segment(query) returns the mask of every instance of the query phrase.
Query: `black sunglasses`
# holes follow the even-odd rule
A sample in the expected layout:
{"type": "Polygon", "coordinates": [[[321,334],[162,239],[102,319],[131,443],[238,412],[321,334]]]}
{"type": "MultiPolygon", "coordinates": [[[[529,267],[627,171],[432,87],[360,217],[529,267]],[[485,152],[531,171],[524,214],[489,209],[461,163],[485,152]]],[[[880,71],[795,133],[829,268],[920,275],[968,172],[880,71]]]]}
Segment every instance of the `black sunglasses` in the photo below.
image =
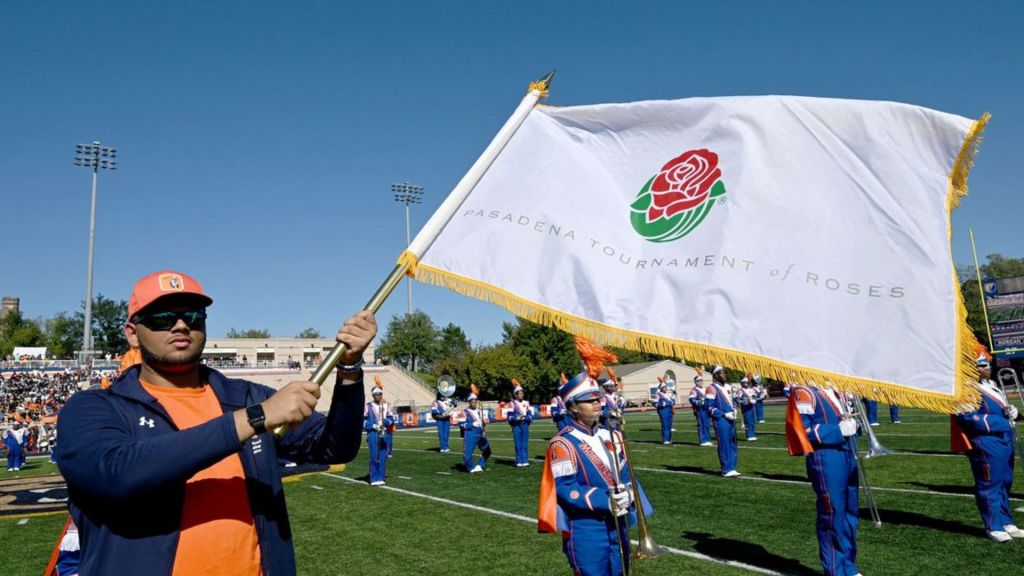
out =
{"type": "Polygon", "coordinates": [[[207,315],[205,311],[188,310],[179,312],[171,311],[158,312],[136,316],[136,323],[141,323],[152,330],[161,331],[167,331],[177,324],[178,320],[183,320],[189,329],[195,330],[204,328],[207,315]]]}

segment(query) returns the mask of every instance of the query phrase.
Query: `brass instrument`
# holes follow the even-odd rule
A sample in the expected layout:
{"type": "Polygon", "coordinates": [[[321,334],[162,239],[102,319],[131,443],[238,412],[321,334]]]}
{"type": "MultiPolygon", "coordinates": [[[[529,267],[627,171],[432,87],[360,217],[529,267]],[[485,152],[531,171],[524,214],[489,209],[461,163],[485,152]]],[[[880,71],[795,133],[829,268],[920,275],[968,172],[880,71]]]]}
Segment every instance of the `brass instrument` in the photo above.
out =
{"type": "MultiPolygon", "coordinates": [[[[1006,367],[999,370],[997,374],[997,379],[999,386],[1003,393],[1008,405],[1012,405],[1011,401],[1006,393],[1006,387],[1003,380],[1011,380],[1014,384],[1022,404],[1021,412],[1024,412],[1024,388],[1019,380],[1015,371],[1012,368],[1006,367]]],[[[1020,430],[1014,420],[1009,420],[1016,450],[1022,466],[1024,466],[1024,440],[1021,439],[1020,430]]]]}
{"type": "MultiPolygon", "coordinates": [[[[619,430],[621,437],[622,446],[630,476],[634,495],[637,513],[638,537],[638,547],[633,555],[638,560],[660,556],[664,554],[664,550],[654,542],[640,498],[640,490],[629,447],[624,434],[625,421],[620,412],[619,417],[619,430]]],[[[632,564],[634,575],[637,565],[632,564]]],[[[615,437],[613,433],[613,442],[615,437]]]]}
{"type": "Polygon", "coordinates": [[[457,406],[457,402],[451,399],[456,390],[456,384],[454,378],[449,375],[442,375],[438,380],[436,388],[438,393],[446,400],[444,402],[446,407],[441,416],[450,418],[452,414],[457,406]]]}
{"type": "Polygon", "coordinates": [[[854,395],[854,402],[857,408],[851,416],[859,418],[861,426],[868,434],[870,445],[867,455],[862,457],[854,436],[850,436],[848,440],[851,449],[856,457],[858,466],[858,476],[863,488],[875,526],[880,529],[882,524],[878,509],[864,465],[864,460],[869,457],[886,455],[890,452],[880,444],[875,436],[864,411],[862,402],[859,396],[854,395]]]}
{"type": "MultiPolygon", "coordinates": [[[[621,521],[620,517],[616,512],[613,504],[613,521],[615,527],[623,573],[625,573],[627,564],[627,559],[625,549],[626,544],[623,540],[623,531],[621,528],[621,521]]],[[[611,457],[616,484],[612,492],[618,492],[618,487],[621,483],[620,471],[621,465],[618,456],[618,449],[615,444],[615,428],[609,428],[609,430],[612,442],[611,457]]],[[[631,566],[631,572],[635,573],[635,566],[631,566]]],[[[628,539],[628,526],[627,524],[626,537],[628,539]]],[[[643,506],[638,506],[638,511],[643,506]]]]}

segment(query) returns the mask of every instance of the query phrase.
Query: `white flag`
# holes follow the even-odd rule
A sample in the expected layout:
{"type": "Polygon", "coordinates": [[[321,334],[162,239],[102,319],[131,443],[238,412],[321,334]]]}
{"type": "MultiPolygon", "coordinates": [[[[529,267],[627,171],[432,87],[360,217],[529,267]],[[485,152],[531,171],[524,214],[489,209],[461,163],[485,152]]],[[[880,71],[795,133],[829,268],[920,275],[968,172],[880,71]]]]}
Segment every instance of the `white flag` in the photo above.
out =
{"type": "Polygon", "coordinates": [[[672,355],[703,364],[719,363],[789,381],[828,382],[871,398],[949,412],[974,397],[974,338],[967,326],[951,252],[950,213],[966,190],[966,177],[987,116],[978,121],[901,103],[768,96],[694,99],[534,109],[441,230],[424,230],[402,259],[413,264],[416,278],[499,304],[519,316],[582,334],[604,343],[672,355]]]}

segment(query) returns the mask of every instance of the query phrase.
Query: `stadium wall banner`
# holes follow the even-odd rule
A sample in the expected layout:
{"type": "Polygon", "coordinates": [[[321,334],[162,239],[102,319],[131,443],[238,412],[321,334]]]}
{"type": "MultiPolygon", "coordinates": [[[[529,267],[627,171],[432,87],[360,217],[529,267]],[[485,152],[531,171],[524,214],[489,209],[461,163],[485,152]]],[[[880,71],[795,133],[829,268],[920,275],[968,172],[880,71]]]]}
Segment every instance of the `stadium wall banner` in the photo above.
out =
{"type": "Polygon", "coordinates": [[[779,96],[750,96],[555,107],[535,106],[502,142],[493,159],[470,188],[462,180],[398,261],[418,280],[500,305],[518,316],[608,344],[677,357],[694,364],[721,364],[785,381],[825,382],[872,399],[950,413],[975,400],[974,339],[968,327],[951,252],[951,212],[967,193],[967,179],[988,114],[976,120],[902,103],[779,96]]]}
{"type": "Polygon", "coordinates": [[[985,279],[982,283],[991,339],[992,354],[1000,359],[1024,358],[1024,277],[985,279]]]}

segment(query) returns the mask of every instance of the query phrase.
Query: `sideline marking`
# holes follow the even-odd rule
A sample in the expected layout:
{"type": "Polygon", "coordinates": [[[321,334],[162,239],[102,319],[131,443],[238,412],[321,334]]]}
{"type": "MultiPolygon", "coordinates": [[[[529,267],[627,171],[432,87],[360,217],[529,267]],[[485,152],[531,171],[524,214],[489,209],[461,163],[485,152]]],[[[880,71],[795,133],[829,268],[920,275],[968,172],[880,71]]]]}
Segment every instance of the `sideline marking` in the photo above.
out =
{"type": "MultiPolygon", "coordinates": [[[[415,497],[503,517],[521,521],[536,525],[537,519],[516,514],[443,498],[385,485],[375,488],[388,490],[415,497]]],[[[665,546],[660,547],[673,554],[746,570],[757,573],[775,576],[785,576],[781,573],[741,562],[712,557],[699,553],[665,546]]],[[[325,472],[321,475],[338,479],[350,483],[365,486],[365,482],[334,474],[325,472]]]]}

